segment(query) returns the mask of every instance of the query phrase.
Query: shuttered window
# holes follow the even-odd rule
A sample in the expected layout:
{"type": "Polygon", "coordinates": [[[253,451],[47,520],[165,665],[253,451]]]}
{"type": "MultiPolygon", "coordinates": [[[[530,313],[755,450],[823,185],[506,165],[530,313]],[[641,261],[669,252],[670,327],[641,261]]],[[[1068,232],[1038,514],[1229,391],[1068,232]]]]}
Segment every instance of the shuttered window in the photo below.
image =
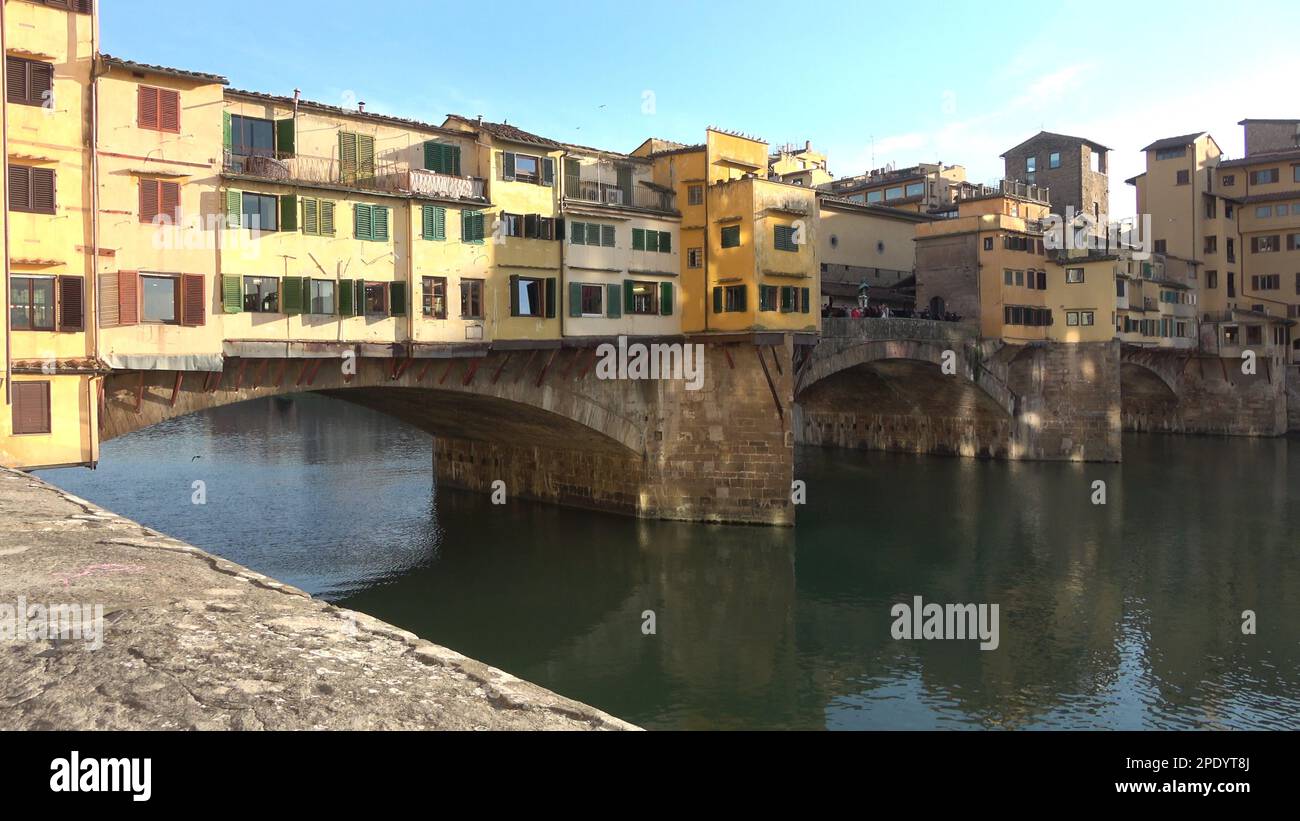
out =
{"type": "Polygon", "coordinates": [[[7,100],[11,103],[34,106],[53,106],[53,68],[52,64],[16,57],[6,56],[6,68],[7,100]]]}
{"type": "Polygon", "coordinates": [[[11,211],[48,214],[56,214],[56,177],[54,169],[23,166],[10,164],[8,174],[9,196],[9,207],[11,211]]]}
{"type": "Polygon", "coordinates": [[[204,275],[198,274],[183,274],[181,278],[182,294],[182,325],[189,327],[202,326],[206,324],[206,288],[204,275]]]}
{"type": "Polygon", "coordinates": [[[140,182],[139,199],[139,221],[146,224],[154,222],[161,216],[164,224],[179,224],[181,220],[180,210],[180,183],[154,179],[142,178],[140,182]]]}
{"type": "Polygon", "coordinates": [[[37,0],[45,5],[58,8],[67,9],[76,13],[89,14],[93,13],[93,0],[37,0]]]}
{"type": "Polygon", "coordinates": [[[424,143],[424,164],[426,169],[440,173],[456,176],[460,176],[460,147],[456,145],[445,144],[434,141],[424,143]]]}
{"type": "Polygon", "coordinates": [[[302,233],[307,235],[332,236],[335,232],[335,202],[313,198],[302,198],[302,233]]]}
{"type": "Polygon", "coordinates": [[[146,86],[138,86],[138,116],[137,123],[140,128],[175,133],[180,132],[180,100],[178,91],[146,86]]]}
{"type": "Polygon", "coordinates": [[[795,239],[795,230],[793,226],[777,225],[774,228],[774,246],[777,250],[793,252],[797,252],[798,248],[795,239]]]}
{"type": "Polygon", "coordinates": [[[140,324],[140,280],[139,273],[135,271],[120,271],[118,275],[118,324],[124,326],[140,324]]]}
{"type": "Polygon", "coordinates": [[[84,314],[84,278],[79,276],[59,276],[58,280],[59,300],[59,330],[67,332],[78,332],[84,330],[85,321],[84,314]]]}
{"type": "Polygon", "coordinates": [[[374,136],[349,132],[339,132],[340,183],[349,184],[372,179],[375,175],[374,136]]]}
{"type": "Polygon", "coordinates": [[[9,296],[11,327],[17,331],[55,331],[55,311],[57,282],[55,277],[47,276],[11,276],[9,282],[9,296]]]}
{"type": "Polygon", "coordinates": [[[739,247],[740,243],[740,227],[738,226],[729,226],[721,228],[721,248],[739,247]]]}
{"type": "Polygon", "coordinates": [[[471,243],[482,243],[484,239],[484,215],[482,211],[462,211],[462,242],[471,243]]]}
{"type": "Polygon", "coordinates": [[[376,241],[389,241],[389,211],[388,207],[362,204],[354,204],[354,236],[358,239],[376,241]]]}
{"type": "Polygon", "coordinates": [[[436,240],[440,241],[446,239],[446,208],[441,206],[426,205],[422,207],[422,237],[427,240],[436,240]]]}
{"type": "Polygon", "coordinates": [[[12,432],[16,435],[39,434],[47,434],[51,432],[50,393],[50,384],[47,380],[38,382],[15,382],[12,386],[13,409],[12,414],[12,432]]]}

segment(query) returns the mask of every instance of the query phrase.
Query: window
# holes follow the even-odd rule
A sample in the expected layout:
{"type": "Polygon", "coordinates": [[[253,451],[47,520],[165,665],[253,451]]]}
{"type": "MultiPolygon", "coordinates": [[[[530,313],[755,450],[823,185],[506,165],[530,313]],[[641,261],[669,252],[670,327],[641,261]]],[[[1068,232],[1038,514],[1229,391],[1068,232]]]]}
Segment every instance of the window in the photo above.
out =
{"type": "Polygon", "coordinates": [[[18,276],[10,276],[10,305],[11,327],[15,330],[38,330],[53,331],[55,327],[55,278],[51,276],[30,277],[18,276]]]}
{"type": "Polygon", "coordinates": [[[30,167],[10,164],[8,172],[9,198],[9,211],[48,214],[56,214],[56,179],[54,169],[30,167]]]}
{"type": "Polygon", "coordinates": [[[714,312],[743,312],[747,310],[747,287],[743,285],[718,286],[714,288],[714,312]]]}
{"type": "Polygon", "coordinates": [[[1252,290],[1280,290],[1280,275],[1276,274],[1270,275],[1254,275],[1251,277],[1252,285],[1252,290]]]}
{"type": "Polygon", "coordinates": [[[460,176],[460,146],[452,144],[446,144],[433,141],[429,141],[424,144],[424,169],[444,174],[455,176],[460,176]]]}
{"type": "Polygon", "coordinates": [[[1075,311],[1066,311],[1067,326],[1078,326],[1080,323],[1079,312],[1075,311]]]}
{"type": "Polygon", "coordinates": [[[989,251],[993,250],[994,244],[993,237],[985,237],[983,241],[983,247],[985,251],[989,251]]]}
{"type": "Polygon", "coordinates": [[[1066,268],[1066,282],[1072,284],[1083,283],[1085,275],[1085,268],[1066,268]]]}
{"type": "Polygon", "coordinates": [[[1293,182],[1300,182],[1300,165],[1292,165],[1293,175],[1293,182]]]}
{"type": "Polygon", "coordinates": [[[335,209],[336,205],[334,201],[311,198],[302,198],[302,233],[307,235],[330,236],[335,235],[335,209]]]}
{"type": "Polygon", "coordinates": [[[1163,254],[1167,253],[1166,249],[1167,247],[1167,240],[1160,239],[1154,241],[1154,250],[1156,253],[1163,254]]]}
{"type": "Polygon", "coordinates": [[[1175,148],[1170,148],[1158,149],[1156,152],[1156,160],[1160,161],[1183,157],[1186,151],[1186,146],[1180,146],[1175,148]]]}
{"type": "Polygon", "coordinates": [[[244,276],[244,311],[254,313],[279,313],[279,278],[271,277],[244,276]]]}
{"type": "Polygon", "coordinates": [[[759,311],[772,311],[777,310],[778,289],[777,286],[761,285],[759,289],[760,302],[759,307],[759,311]]]}
{"type": "Polygon", "coordinates": [[[1206,275],[1206,287],[1209,289],[1217,289],[1218,285],[1218,274],[1217,270],[1207,270],[1206,275]]]}
{"type": "Polygon", "coordinates": [[[307,313],[321,315],[332,315],[337,312],[336,289],[336,283],[331,280],[309,279],[307,313]]]}
{"type": "Polygon", "coordinates": [[[278,198],[274,196],[245,192],[242,195],[241,226],[255,230],[270,231],[277,231],[278,198]]]}
{"type": "Polygon", "coordinates": [[[1126,282],[1122,279],[1116,278],[1116,294],[1118,298],[1124,298],[1126,295],[1126,282]]]}
{"type": "Polygon", "coordinates": [[[1026,173],[1036,173],[1036,156],[1031,156],[1026,159],[1026,173]]]}
{"type": "Polygon", "coordinates": [[[796,230],[793,226],[777,225],[774,228],[774,246],[776,250],[792,252],[798,252],[798,247],[795,240],[796,236],[796,230]]]}
{"type": "Polygon", "coordinates": [[[1287,250],[1290,251],[1300,249],[1300,233],[1292,233],[1287,235],[1287,250]]]}
{"type": "Polygon", "coordinates": [[[482,211],[462,211],[462,230],[461,234],[462,242],[467,243],[481,244],[484,239],[484,215],[482,211]]]}
{"type": "MultiPolygon", "coordinates": [[[[632,250],[642,250],[654,252],[671,252],[671,234],[667,232],[662,232],[646,229],[638,229],[634,228],[632,232],[632,250]]],[[[724,236],[727,229],[723,228],[724,236]]]]}
{"type": "Polygon", "coordinates": [[[16,435],[45,434],[51,433],[50,384],[47,380],[38,382],[13,382],[12,387],[13,408],[12,413],[12,433],[16,435]]]}
{"type": "Polygon", "coordinates": [[[179,304],[180,293],[178,277],[164,275],[140,274],[141,309],[141,321],[164,324],[179,324],[180,317],[179,304]]]}
{"type": "Polygon", "coordinates": [[[896,187],[890,187],[885,190],[885,199],[890,200],[901,199],[904,194],[904,188],[900,186],[896,187]]]}
{"type": "Polygon", "coordinates": [[[389,315],[388,301],[389,293],[388,283],[370,282],[364,282],[364,314],[369,315],[389,315]]]}
{"type": "Polygon", "coordinates": [[[721,232],[721,248],[739,247],[740,243],[740,225],[722,227],[721,232]]]}
{"type": "Polygon", "coordinates": [[[554,179],[554,159],[549,157],[541,157],[510,152],[502,152],[502,179],[509,181],[514,181],[551,186],[554,179]]]}
{"type": "Polygon", "coordinates": [[[275,124],[272,120],[231,114],[231,151],[236,156],[264,156],[273,157],[275,153],[275,124]]]}
{"type": "Polygon", "coordinates": [[[543,317],[545,313],[545,293],[547,286],[547,280],[531,277],[511,276],[511,315],[523,317],[543,317]]]}
{"type": "Polygon", "coordinates": [[[421,209],[421,235],[423,239],[428,240],[441,241],[446,239],[446,207],[431,205],[423,205],[421,209]]]}
{"type": "Polygon", "coordinates": [[[1204,253],[1209,254],[1217,253],[1217,236],[1212,235],[1210,236],[1206,236],[1204,240],[1204,253]]]}
{"type": "Polygon", "coordinates": [[[1035,289],[1036,283],[1036,276],[1034,270],[1028,270],[1026,278],[1026,287],[1030,289],[1035,289]]]}
{"type": "Polygon", "coordinates": [[[1190,183],[1190,171],[1185,169],[1176,171],[1176,185],[1186,185],[1190,183]]]}
{"type": "Polygon", "coordinates": [[[436,319],[447,319],[447,280],[443,277],[423,277],[422,312],[424,316],[436,319]]]}
{"type": "Polygon", "coordinates": [[[52,106],[53,80],[54,73],[52,64],[10,56],[5,57],[7,77],[7,102],[32,106],[52,106]]]}
{"type": "Polygon", "coordinates": [[[701,184],[693,184],[688,186],[688,205],[695,206],[702,205],[704,201],[704,186],[701,184]]]}
{"type": "Polygon", "coordinates": [[[523,238],[523,220],[521,215],[503,212],[499,215],[500,230],[501,236],[508,237],[523,238]]]}
{"type": "Polygon", "coordinates": [[[375,175],[375,159],[374,136],[340,131],[339,136],[339,181],[346,185],[373,179],[375,175]]]}
{"type": "Polygon", "coordinates": [[[1248,346],[1261,345],[1263,340],[1262,330],[1262,326],[1258,325],[1250,325],[1246,327],[1247,333],[1246,343],[1248,346]]]}
{"type": "Polygon", "coordinates": [[[635,281],[625,282],[626,304],[627,314],[654,315],[659,314],[657,297],[658,293],[657,284],[653,282],[635,281]]]}
{"type": "Polygon", "coordinates": [[[1255,214],[1256,218],[1270,218],[1273,212],[1272,207],[1268,205],[1257,206],[1255,214]]]}
{"type": "Polygon", "coordinates": [[[581,315],[586,316],[603,316],[603,300],[604,288],[600,285],[584,284],[580,286],[579,303],[581,315]]]}
{"type": "Polygon", "coordinates": [[[1263,185],[1275,183],[1279,181],[1280,177],[1278,168],[1259,170],[1250,172],[1249,181],[1251,185],[1263,185]]]}
{"type": "Polygon", "coordinates": [[[703,267],[703,248],[690,248],[687,254],[687,267],[691,269],[698,269],[703,267]]]}
{"type": "Polygon", "coordinates": [[[138,118],[137,123],[139,128],[174,133],[180,133],[180,104],[178,91],[145,86],[139,86],[137,97],[138,118]]]}
{"type": "Polygon", "coordinates": [[[1060,152],[1051,152],[1049,155],[1049,168],[1054,169],[1059,168],[1061,164],[1061,157],[1060,152]]]}
{"type": "Polygon", "coordinates": [[[1252,253],[1267,253],[1280,251],[1280,235],[1272,235],[1270,236],[1256,236],[1251,238],[1251,249],[1252,253]]]}
{"type": "Polygon", "coordinates": [[[139,221],[143,223],[180,224],[180,183],[142,177],[139,181],[139,221]]]}
{"type": "Polygon", "coordinates": [[[883,191],[879,190],[867,192],[866,202],[871,203],[877,203],[883,201],[884,195],[883,191]]]}
{"type": "Polygon", "coordinates": [[[616,233],[615,226],[592,223],[586,223],[570,221],[569,230],[571,244],[608,247],[615,247],[616,233]]]}
{"type": "Polygon", "coordinates": [[[1223,187],[1233,187],[1235,184],[1235,174],[1226,174],[1222,176],[1222,183],[1223,187]]]}
{"type": "Polygon", "coordinates": [[[913,197],[922,196],[925,191],[925,184],[922,182],[907,184],[905,191],[905,197],[913,197]]]}
{"type": "Polygon", "coordinates": [[[483,287],[483,279],[469,279],[461,278],[460,283],[461,305],[461,317],[469,319],[483,319],[482,301],[483,287]]]}
{"type": "Polygon", "coordinates": [[[1017,286],[1023,286],[1024,282],[1024,271],[1020,270],[1016,270],[1014,273],[1014,284],[1017,286]]]}
{"type": "Polygon", "coordinates": [[[791,286],[780,286],[780,312],[808,313],[810,289],[791,286]]]}
{"type": "Polygon", "coordinates": [[[389,208],[382,206],[362,204],[354,204],[354,235],[356,239],[385,242],[389,240],[389,208]]]}
{"type": "Polygon", "coordinates": [[[1204,198],[1204,205],[1205,217],[1208,219],[1215,219],[1217,216],[1217,199],[1213,196],[1207,194],[1204,198]]]}
{"type": "Polygon", "coordinates": [[[1013,270],[1009,269],[1004,269],[1004,285],[1009,286],[1013,285],[1014,281],[1014,274],[1013,270]]]}

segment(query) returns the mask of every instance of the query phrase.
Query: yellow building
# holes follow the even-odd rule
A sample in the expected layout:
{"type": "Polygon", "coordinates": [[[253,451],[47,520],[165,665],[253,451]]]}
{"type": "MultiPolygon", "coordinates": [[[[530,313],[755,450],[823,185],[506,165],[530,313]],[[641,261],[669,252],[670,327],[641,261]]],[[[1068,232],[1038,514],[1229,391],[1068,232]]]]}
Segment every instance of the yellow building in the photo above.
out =
{"type": "Polygon", "coordinates": [[[4,136],[4,232],[6,323],[3,343],[3,411],[0,415],[0,464],[30,467],[95,463],[97,459],[98,392],[93,284],[99,239],[92,217],[95,203],[91,153],[94,112],[90,90],[97,29],[91,4],[10,0],[4,3],[5,101],[2,132],[4,136]]]}
{"type": "Polygon", "coordinates": [[[917,224],[933,221],[933,217],[901,209],[858,203],[820,192],[817,198],[819,218],[818,253],[823,306],[850,309],[858,304],[859,289],[865,282],[874,300],[881,294],[899,298],[900,303],[889,307],[909,307],[906,290],[913,289],[910,302],[914,302],[916,250],[915,233],[917,224]]]}
{"type": "Polygon", "coordinates": [[[806,141],[802,148],[791,145],[784,145],[768,156],[768,177],[779,181],[811,188],[816,188],[830,183],[834,178],[827,168],[827,155],[813,150],[811,141],[806,141]]]}
{"type": "Polygon", "coordinates": [[[688,333],[774,330],[816,332],[820,327],[819,267],[817,257],[818,227],[816,193],[806,187],[765,179],[769,152],[763,140],[710,128],[702,145],[684,146],[655,139],[647,140],[632,153],[653,160],[656,184],[674,190],[682,212],[682,242],[685,252],[682,262],[683,330],[688,333]]]}
{"type": "Polygon", "coordinates": [[[960,165],[945,165],[941,163],[921,163],[915,166],[903,168],[886,167],[873,170],[865,174],[833,180],[822,187],[833,195],[851,202],[872,205],[882,205],[925,214],[951,216],[959,199],[977,192],[979,187],[967,182],[965,168],[960,165]]]}

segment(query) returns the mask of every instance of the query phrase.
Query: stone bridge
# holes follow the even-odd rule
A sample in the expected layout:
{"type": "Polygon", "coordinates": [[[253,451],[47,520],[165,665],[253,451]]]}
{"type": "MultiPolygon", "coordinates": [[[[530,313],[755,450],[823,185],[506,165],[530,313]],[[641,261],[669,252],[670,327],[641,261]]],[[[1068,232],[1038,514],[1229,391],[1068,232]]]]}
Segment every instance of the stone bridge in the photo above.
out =
{"type": "Polygon", "coordinates": [[[795,387],[796,409],[794,424],[796,441],[803,444],[1015,459],[1118,461],[1120,457],[1119,357],[1115,343],[1018,346],[979,340],[975,328],[963,324],[911,319],[833,319],[825,319],[822,340],[798,369],[795,387]],[[953,365],[944,371],[945,358],[953,365]]]}
{"type": "Polygon", "coordinates": [[[1262,356],[1257,358],[1253,374],[1244,372],[1243,360],[1209,355],[1192,350],[1176,350],[1123,345],[1121,355],[1122,403],[1123,428],[1128,431],[1263,436],[1283,435],[1288,429],[1288,409],[1287,368],[1276,360],[1262,356]]]}
{"type": "Polygon", "coordinates": [[[504,481],[507,495],[651,518],[778,525],[795,523],[789,494],[793,477],[792,420],[794,336],[781,334],[752,334],[703,340],[703,386],[694,391],[682,380],[601,379],[596,374],[598,339],[547,347],[478,348],[227,341],[222,372],[116,371],[105,378],[100,403],[101,435],[105,440],[188,413],[250,399],[312,391],[357,403],[395,416],[434,435],[434,465],[439,483],[490,493],[496,480],[504,481]]]}

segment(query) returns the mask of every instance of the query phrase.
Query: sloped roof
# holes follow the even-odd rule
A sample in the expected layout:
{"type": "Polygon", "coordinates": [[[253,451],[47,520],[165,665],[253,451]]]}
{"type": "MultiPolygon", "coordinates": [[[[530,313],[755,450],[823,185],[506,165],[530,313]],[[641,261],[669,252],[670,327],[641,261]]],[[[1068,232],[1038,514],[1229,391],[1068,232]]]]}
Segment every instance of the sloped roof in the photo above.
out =
{"type": "MultiPolygon", "coordinates": [[[[395,116],[344,108],[337,106],[300,98],[296,103],[301,110],[310,110],[344,117],[365,119],[438,133],[466,136],[474,136],[469,132],[454,131],[434,124],[395,116]]],[[[238,97],[256,101],[268,102],[291,106],[295,103],[294,98],[265,93],[231,88],[224,93],[229,97],[238,97]]]]}
{"type": "Polygon", "coordinates": [[[506,123],[495,123],[484,120],[473,119],[457,114],[448,114],[448,118],[453,118],[475,127],[501,140],[517,143],[557,149],[563,147],[560,143],[545,137],[540,136],[506,123]]]}
{"type": "Polygon", "coordinates": [[[1076,141],[1089,146],[1095,151],[1104,152],[1109,152],[1111,149],[1090,139],[1052,132],[1048,132],[1044,130],[1007,150],[999,157],[1004,158],[1009,154],[1013,153],[1032,142],[1045,138],[1052,138],[1076,141]]]}
{"type": "Polygon", "coordinates": [[[1202,131],[1173,137],[1164,138],[1156,141],[1141,149],[1143,152],[1183,147],[1194,144],[1196,140],[1209,132],[1202,131]]]}
{"type": "Polygon", "coordinates": [[[166,75],[206,83],[214,83],[228,86],[229,81],[225,76],[133,61],[102,53],[101,59],[104,63],[122,68],[127,70],[166,75]]]}

